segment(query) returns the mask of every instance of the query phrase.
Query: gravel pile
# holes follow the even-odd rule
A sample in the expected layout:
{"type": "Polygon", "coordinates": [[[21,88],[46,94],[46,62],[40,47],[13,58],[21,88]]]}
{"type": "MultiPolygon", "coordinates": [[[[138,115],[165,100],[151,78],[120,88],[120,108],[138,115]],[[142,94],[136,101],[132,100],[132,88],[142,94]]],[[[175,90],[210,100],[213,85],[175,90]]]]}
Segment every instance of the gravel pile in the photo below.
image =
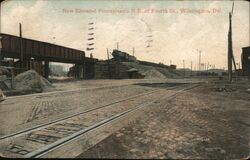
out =
{"type": "Polygon", "coordinates": [[[10,85],[10,79],[9,79],[11,76],[11,74],[8,69],[7,69],[2,66],[0,66],[0,89],[4,91],[7,90],[9,90],[11,86],[10,85]]]}
{"type": "Polygon", "coordinates": [[[38,89],[43,91],[48,89],[52,88],[52,84],[46,79],[39,75],[36,71],[32,70],[30,70],[25,72],[24,72],[18,75],[14,78],[14,89],[23,90],[38,89]]]}
{"type": "Polygon", "coordinates": [[[143,73],[145,75],[145,79],[157,79],[166,78],[162,73],[154,69],[150,69],[152,70],[147,70],[147,71],[143,73]]]}
{"type": "Polygon", "coordinates": [[[0,66],[0,76],[4,75],[7,76],[11,76],[11,73],[7,70],[9,69],[3,68],[5,67],[0,66]]]}

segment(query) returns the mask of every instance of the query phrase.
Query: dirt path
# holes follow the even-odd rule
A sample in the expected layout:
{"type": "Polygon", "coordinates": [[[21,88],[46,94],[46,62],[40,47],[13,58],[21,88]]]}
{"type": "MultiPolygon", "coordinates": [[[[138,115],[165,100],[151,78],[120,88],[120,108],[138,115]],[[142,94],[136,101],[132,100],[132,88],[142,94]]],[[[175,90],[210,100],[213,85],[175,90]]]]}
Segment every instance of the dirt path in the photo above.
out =
{"type": "Polygon", "coordinates": [[[176,159],[180,158],[225,159],[231,159],[247,157],[249,155],[250,143],[250,94],[245,92],[244,87],[235,91],[229,92],[221,92],[216,89],[217,85],[210,85],[208,84],[182,94],[157,106],[152,107],[151,111],[138,118],[134,123],[124,127],[101,142],[80,155],[81,158],[172,158],[176,159]]]}

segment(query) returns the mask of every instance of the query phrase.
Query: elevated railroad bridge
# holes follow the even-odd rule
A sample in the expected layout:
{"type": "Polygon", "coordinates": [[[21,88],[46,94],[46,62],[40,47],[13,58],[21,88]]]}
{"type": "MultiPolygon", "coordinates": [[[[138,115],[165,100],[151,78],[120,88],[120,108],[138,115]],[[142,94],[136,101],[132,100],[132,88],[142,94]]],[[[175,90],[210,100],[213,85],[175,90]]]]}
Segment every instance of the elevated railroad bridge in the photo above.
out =
{"type": "Polygon", "coordinates": [[[14,67],[19,68],[23,71],[25,70],[34,69],[48,79],[49,71],[49,62],[71,63],[75,65],[75,78],[80,78],[89,79],[94,77],[94,64],[96,63],[97,59],[85,57],[85,52],[80,50],[70,48],[62,46],[36,40],[26,38],[22,38],[17,36],[1,33],[0,34],[2,38],[2,49],[0,54],[1,58],[9,58],[18,59],[18,61],[14,62],[14,67]]]}

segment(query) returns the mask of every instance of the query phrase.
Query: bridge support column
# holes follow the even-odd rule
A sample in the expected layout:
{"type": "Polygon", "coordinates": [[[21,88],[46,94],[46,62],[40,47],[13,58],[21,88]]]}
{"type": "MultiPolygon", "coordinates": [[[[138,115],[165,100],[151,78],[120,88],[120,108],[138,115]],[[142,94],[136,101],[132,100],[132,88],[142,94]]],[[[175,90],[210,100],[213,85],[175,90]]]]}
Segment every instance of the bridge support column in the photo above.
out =
{"type": "MultiPolygon", "coordinates": [[[[1,49],[2,46],[0,46],[0,67],[4,58],[2,54],[2,49],[1,49]]],[[[1,43],[1,39],[0,39],[0,43],[1,43]]],[[[0,45],[2,45],[0,44],[0,45]]],[[[0,37],[1,38],[1,37],[0,37]]]]}
{"type": "Polygon", "coordinates": [[[82,69],[84,69],[82,64],[75,64],[75,68],[74,71],[75,69],[74,77],[78,79],[83,79],[84,77],[84,70],[82,69]]]}
{"type": "Polygon", "coordinates": [[[74,66],[74,72],[73,76],[78,79],[79,77],[79,66],[80,65],[76,64],[74,66]]]}
{"type": "Polygon", "coordinates": [[[49,75],[49,61],[45,61],[45,62],[44,66],[45,64],[44,68],[45,78],[48,79],[49,75]]]}
{"type": "Polygon", "coordinates": [[[83,74],[82,72],[83,76],[83,79],[86,79],[86,67],[85,58],[82,64],[83,67],[82,68],[83,74]]]}
{"type": "Polygon", "coordinates": [[[82,79],[84,78],[84,66],[83,65],[79,65],[79,78],[82,79]]]}

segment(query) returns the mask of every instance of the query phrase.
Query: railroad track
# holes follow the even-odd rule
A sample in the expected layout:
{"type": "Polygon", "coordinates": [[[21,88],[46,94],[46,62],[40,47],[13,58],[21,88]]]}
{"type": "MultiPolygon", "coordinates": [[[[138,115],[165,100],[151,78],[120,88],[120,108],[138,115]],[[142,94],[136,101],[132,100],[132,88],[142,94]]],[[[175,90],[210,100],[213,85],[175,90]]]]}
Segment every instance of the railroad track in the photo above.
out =
{"type": "Polygon", "coordinates": [[[59,94],[61,95],[64,94],[72,94],[80,92],[84,90],[88,90],[101,89],[105,89],[117,87],[121,87],[130,85],[132,84],[123,84],[121,85],[112,85],[97,87],[91,87],[81,88],[69,90],[63,91],[54,91],[50,92],[38,93],[33,94],[25,95],[14,96],[6,97],[6,99],[14,99],[19,98],[30,97],[34,97],[38,98],[50,96],[55,96],[59,94]]]}
{"type": "Polygon", "coordinates": [[[172,98],[174,96],[186,90],[191,89],[198,85],[193,85],[186,87],[180,86],[170,87],[167,89],[175,89],[182,88],[170,94],[166,94],[166,89],[158,89],[146,93],[140,94],[133,96],[114,102],[110,104],[88,110],[60,119],[44,124],[36,126],[14,133],[0,137],[0,152],[2,152],[4,156],[9,157],[39,158],[67,144],[81,136],[89,132],[118,120],[125,116],[142,108],[150,105],[162,99],[172,98]],[[159,96],[161,97],[159,100],[159,96]]]}
{"type": "Polygon", "coordinates": [[[98,107],[83,111],[83,112],[78,113],[62,118],[52,121],[48,123],[46,123],[39,125],[23,130],[10,134],[0,137],[0,140],[2,140],[6,139],[11,138],[22,135],[23,134],[28,133],[32,131],[34,131],[38,129],[41,129],[50,125],[55,124],[56,124],[63,121],[74,117],[80,115],[93,111],[99,109],[106,107],[122,102],[136,98],[142,96],[151,94],[160,90],[162,89],[158,89],[145,93],[139,94],[126,98],[110,103],[109,104],[98,107]]]}

